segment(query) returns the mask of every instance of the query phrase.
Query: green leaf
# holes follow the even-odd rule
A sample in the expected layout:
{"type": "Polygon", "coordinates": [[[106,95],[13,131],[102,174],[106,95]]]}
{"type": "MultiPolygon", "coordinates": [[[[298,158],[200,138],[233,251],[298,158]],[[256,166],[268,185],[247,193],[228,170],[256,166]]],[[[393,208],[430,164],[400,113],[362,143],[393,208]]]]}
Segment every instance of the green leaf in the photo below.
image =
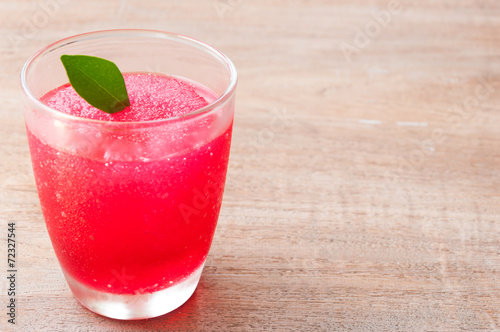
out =
{"type": "Polygon", "coordinates": [[[121,111],[130,105],[130,103],[123,76],[119,69],[113,62],[97,57],[82,55],[62,55],[61,60],[66,70],[70,83],[77,93],[91,105],[107,113],[115,113],[121,111]]]}

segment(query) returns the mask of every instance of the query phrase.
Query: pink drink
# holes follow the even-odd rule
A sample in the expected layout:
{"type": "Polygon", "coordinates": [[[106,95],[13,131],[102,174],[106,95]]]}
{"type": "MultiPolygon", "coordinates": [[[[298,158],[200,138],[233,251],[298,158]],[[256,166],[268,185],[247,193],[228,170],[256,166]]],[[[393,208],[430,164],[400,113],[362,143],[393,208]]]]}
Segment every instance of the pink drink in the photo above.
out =
{"type": "MultiPolygon", "coordinates": [[[[45,220],[56,254],[68,280],[100,292],[119,294],[144,294],[159,291],[180,283],[203,266],[211,244],[221,204],[230,146],[232,121],[214,133],[196,136],[197,144],[176,146],[186,135],[204,128],[217,127],[218,116],[213,115],[168,132],[154,129],[130,133],[118,133],[111,130],[93,136],[89,144],[63,150],[47,144],[28,128],[28,136],[38,191],[45,220]]],[[[130,107],[119,113],[110,115],[92,107],[80,98],[69,85],[63,85],[40,98],[44,103],[59,111],[81,117],[106,121],[133,122],[149,121],[174,117],[192,112],[205,106],[216,99],[216,95],[202,86],[189,82],[158,75],[142,74],[126,74],[125,79],[131,103],[130,107]]],[[[84,132],[68,140],[81,141],[88,133],[84,132]]]]}

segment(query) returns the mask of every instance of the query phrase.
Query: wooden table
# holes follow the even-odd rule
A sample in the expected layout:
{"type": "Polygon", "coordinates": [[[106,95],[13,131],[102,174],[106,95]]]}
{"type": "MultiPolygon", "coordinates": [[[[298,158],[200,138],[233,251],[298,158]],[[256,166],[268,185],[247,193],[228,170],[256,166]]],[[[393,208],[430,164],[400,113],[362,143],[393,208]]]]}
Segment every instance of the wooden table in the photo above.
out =
{"type": "Polygon", "coordinates": [[[183,330],[218,331],[241,330],[326,331],[447,331],[470,330],[500,331],[500,4],[496,1],[322,0],[267,1],[231,0],[189,1],[73,1],[67,0],[0,1],[0,121],[1,125],[0,208],[1,308],[0,331],[138,331],[183,330]],[[41,47],[68,35],[109,28],[150,28],[177,32],[202,40],[220,49],[233,60],[240,74],[233,144],[224,201],[213,245],[198,290],[185,305],[165,316],[145,321],[122,322],[100,317],[83,308],[72,297],[55,258],[42,217],[29,158],[18,77],[23,62],[41,47]],[[17,239],[16,326],[8,323],[7,224],[15,222],[17,239]]]}

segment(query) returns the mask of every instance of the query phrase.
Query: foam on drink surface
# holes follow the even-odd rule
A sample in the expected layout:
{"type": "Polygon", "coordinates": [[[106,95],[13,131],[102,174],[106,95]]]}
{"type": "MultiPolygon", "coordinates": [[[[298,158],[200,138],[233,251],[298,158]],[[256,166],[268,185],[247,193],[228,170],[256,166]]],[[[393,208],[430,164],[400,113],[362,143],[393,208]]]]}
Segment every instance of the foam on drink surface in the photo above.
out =
{"type": "Polygon", "coordinates": [[[126,122],[147,121],[170,118],[190,113],[204,107],[212,101],[204,99],[210,97],[215,100],[215,96],[201,96],[195,87],[186,81],[156,74],[136,73],[132,74],[123,74],[131,105],[119,113],[108,114],[92,106],[79,96],[69,83],[49,92],[40,99],[43,103],[61,112],[80,117],[96,120],[126,122]]]}

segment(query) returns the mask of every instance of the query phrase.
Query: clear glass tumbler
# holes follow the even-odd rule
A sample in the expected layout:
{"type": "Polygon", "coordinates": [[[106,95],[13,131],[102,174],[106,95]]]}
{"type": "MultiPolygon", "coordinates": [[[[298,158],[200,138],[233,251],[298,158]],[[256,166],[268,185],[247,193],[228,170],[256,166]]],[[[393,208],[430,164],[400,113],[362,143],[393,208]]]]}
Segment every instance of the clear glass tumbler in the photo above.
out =
{"type": "Polygon", "coordinates": [[[25,120],[33,167],[42,210],[51,241],[68,284],[77,300],[90,310],[105,316],[118,319],[143,319],[162,315],[175,309],[188,300],[197,286],[213,237],[221,204],[229,155],[234,109],[234,99],[237,77],[235,67],[226,56],[209,46],[189,38],[165,32],[144,30],[110,30],[83,34],[61,40],[43,49],[28,60],[22,71],[21,82],[25,97],[25,120]],[[209,89],[217,95],[207,106],[188,114],[167,119],[139,122],[110,122],[77,117],[60,112],[42,103],[40,97],[69,81],[59,57],[64,54],[92,55],[113,61],[125,73],[151,72],[184,79],[209,89]]]}

